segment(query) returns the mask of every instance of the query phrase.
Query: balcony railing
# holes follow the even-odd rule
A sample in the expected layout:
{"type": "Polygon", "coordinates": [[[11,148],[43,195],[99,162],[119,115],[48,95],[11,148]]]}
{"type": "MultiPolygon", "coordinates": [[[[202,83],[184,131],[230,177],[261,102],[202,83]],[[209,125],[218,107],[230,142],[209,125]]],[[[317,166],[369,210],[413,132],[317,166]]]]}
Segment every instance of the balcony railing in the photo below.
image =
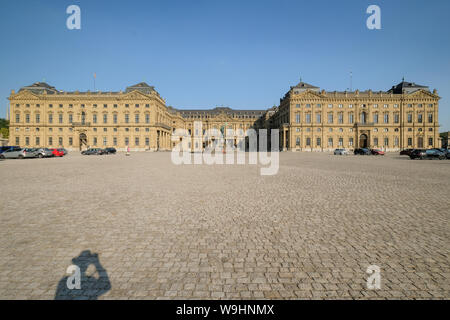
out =
{"type": "Polygon", "coordinates": [[[92,125],[91,124],[90,122],[72,122],[71,125],[74,126],[84,126],[88,127],[92,125]]]}

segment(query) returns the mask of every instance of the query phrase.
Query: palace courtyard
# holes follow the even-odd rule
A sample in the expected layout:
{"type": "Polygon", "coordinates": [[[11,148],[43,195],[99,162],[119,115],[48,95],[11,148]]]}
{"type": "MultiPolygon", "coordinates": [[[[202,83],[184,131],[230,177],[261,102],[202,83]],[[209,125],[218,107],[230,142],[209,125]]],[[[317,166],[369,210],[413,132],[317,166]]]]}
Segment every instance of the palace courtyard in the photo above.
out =
{"type": "Polygon", "coordinates": [[[66,270],[85,249],[96,254],[105,271],[94,273],[90,279],[99,278],[98,284],[85,287],[82,278],[79,298],[118,299],[380,299],[450,298],[450,160],[412,160],[397,153],[383,156],[335,156],[329,153],[280,153],[280,168],[275,176],[260,176],[259,165],[173,165],[170,152],[137,152],[127,156],[123,153],[105,156],[85,156],[73,152],[62,158],[12,160],[0,161],[0,176],[2,183],[0,207],[0,299],[63,299],[71,297],[70,290],[58,290],[58,283],[65,283],[66,270]],[[370,274],[365,271],[372,265],[380,266],[380,289],[368,290],[366,283],[370,274]]]}

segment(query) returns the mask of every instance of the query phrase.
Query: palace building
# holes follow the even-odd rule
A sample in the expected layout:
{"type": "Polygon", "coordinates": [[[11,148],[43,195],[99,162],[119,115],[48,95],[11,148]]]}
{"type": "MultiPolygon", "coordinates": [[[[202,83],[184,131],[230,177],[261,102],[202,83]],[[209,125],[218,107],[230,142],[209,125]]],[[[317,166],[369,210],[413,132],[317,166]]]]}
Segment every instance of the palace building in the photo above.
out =
{"type": "Polygon", "coordinates": [[[428,87],[403,81],[387,91],[327,91],[303,82],[292,87],[280,101],[280,105],[266,110],[238,110],[222,107],[206,110],[190,110],[178,109],[168,106],[153,86],[142,83],[130,86],[119,92],[62,91],[41,81],[11,92],[8,114],[10,119],[10,144],[26,147],[60,147],[72,150],[79,150],[91,147],[113,147],[123,151],[129,146],[131,150],[144,151],[171,150],[175,145],[170,136],[177,129],[185,129],[193,138],[188,147],[198,151],[206,147],[209,141],[195,140],[204,135],[206,130],[214,128],[223,132],[227,129],[239,130],[258,129],[280,129],[279,141],[281,150],[302,151],[325,151],[341,148],[353,149],[360,147],[381,148],[390,152],[406,148],[430,148],[439,146],[438,102],[440,98],[435,89],[431,93],[428,87]],[[202,123],[201,133],[197,132],[195,125],[198,120],[202,123]]]}

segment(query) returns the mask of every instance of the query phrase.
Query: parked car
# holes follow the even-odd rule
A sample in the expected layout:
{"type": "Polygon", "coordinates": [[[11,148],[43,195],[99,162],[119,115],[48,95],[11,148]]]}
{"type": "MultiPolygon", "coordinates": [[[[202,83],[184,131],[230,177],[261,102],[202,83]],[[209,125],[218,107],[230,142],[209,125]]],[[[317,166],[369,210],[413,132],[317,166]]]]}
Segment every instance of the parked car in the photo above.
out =
{"type": "Polygon", "coordinates": [[[348,151],[346,149],[338,148],[334,150],[334,155],[348,155],[348,151]]]}
{"type": "Polygon", "coordinates": [[[64,153],[55,148],[51,148],[48,150],[51,150],[53,155],[54,156],[59,157],[63,157],[64,155],[64,153]]]}
{"type": "Polygon", "coordinates": [[[0,146],[0,154],[6,151],[12,149],[18,150],[22,149],[18,146],[0,146]]]}
{"type": "Polygon", "coordinates": [[[54,156],[53,151],[47,148],[41,148],[37,149],[37,155],[39,158],[52,157],[54,156]]]}
{"type": "Polygon", "coordinates": [[[357,155],[370,155],[371,153],[371,151],[369,149],[365,148],[357,148],[354,150],[354,154],[357,155]]]}
{"type": "Polygon", "coordinates": [[[400,155],[407,155],[409,156],[414,149],[405,149],[401,151],[400,150],[400,155]]]}
{"type": "Polygon", "coordinates": [[[386,153],[382,151],[383,150],[375,149],[371,149],[370,151],[372,155],[383,155],[386,153]]]}
{"type": "Polygon", "coordinates": [[[32,149],[28,148],[23,148],[19,149],[15,148],[12,148],[0,154],[1,159],[12,159],[16,158],[20,159],[29,158],[36,158],[37,156],[37,152],[32,149]]]}
{"type": "Polygon", "coordinates": [[[412,152],[411,153],[410,158],[413,159],[437,159],[442,160],[446,158],[446,155],[441,151],[437,149],[431,149],[427,150],[423,149],[417,149],[412,152]]]}
{"type": "Polygon", "coordinates": [[[81,154],[86,155],[100,155],[105,154],[105,151],[103,149],[99,148],[91,148],[81,152],[81,154]]]}
{"type": "Polygon", "coordinates": [[[116,149],[112,147],[108,147],[110,148],[105,148],[104,151],[105,154],[114,154],[116,153],[116,149]]]}
{"type": "Polygon", "coordinates": [[[64,148],[59,148],[56,150],[63,152],[63,154],[64,156],[68,154],[68,151],[64,148]]]}

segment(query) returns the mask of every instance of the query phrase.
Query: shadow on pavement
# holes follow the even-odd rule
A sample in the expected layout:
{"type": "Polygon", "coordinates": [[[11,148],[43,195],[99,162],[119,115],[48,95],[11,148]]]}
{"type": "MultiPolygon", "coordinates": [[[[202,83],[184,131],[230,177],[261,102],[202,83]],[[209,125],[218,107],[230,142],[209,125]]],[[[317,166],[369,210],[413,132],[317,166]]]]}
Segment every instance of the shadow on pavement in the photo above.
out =
{"type": "Polygon", "coordinates": [[[107,292],[111,289],[111,284],[107,273],[100,263],[99,258],[97,253],[93,253],[89,250],[82,251],[79,256],[72,259],[72,263],[79,268],[79,287],[76,283],[77,272],[73,272],[72,276],[66,276],[61,279],[58,284],[55,295],[55,300],[97,300],[99,296],[107,292]],[[90,270],[95,267],[95,271],[90,270]]]}

